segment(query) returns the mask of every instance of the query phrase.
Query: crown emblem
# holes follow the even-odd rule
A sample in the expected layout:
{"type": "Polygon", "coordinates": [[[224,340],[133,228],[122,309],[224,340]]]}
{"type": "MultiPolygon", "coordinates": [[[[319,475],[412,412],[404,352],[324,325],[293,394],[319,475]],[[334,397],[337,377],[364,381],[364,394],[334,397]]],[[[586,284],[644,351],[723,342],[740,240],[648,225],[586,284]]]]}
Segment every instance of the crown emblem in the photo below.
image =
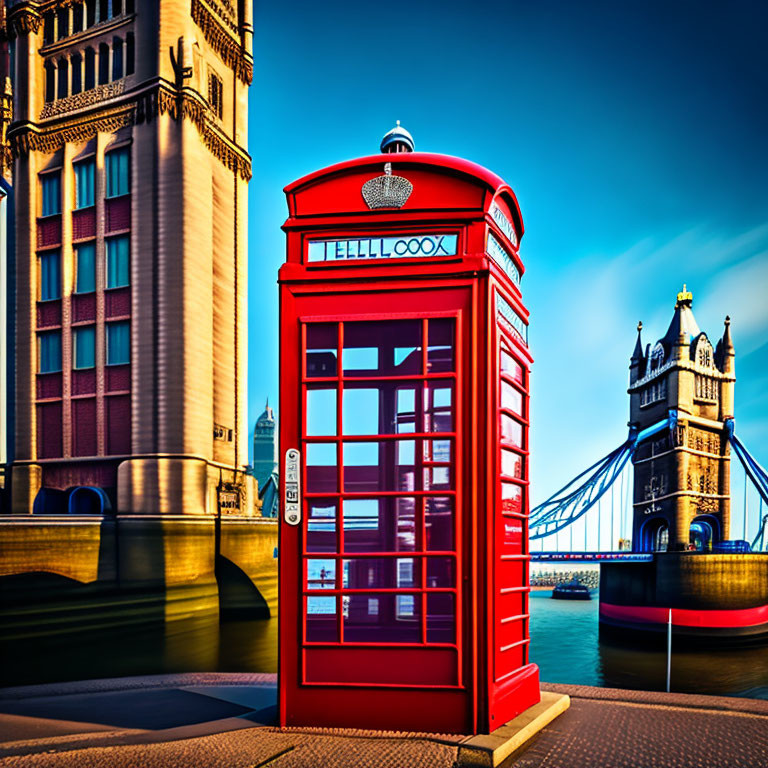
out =
{"type": "Polygon", "coordinates": [[[384,174],[371,179],[363,184],[362,189],[363,198],[370,209],[387,208],[401,208],[408,200],[413,190],[413,186],[410,181],[402,177],[392,175],[391,163],[385,163],[384,174]]]}

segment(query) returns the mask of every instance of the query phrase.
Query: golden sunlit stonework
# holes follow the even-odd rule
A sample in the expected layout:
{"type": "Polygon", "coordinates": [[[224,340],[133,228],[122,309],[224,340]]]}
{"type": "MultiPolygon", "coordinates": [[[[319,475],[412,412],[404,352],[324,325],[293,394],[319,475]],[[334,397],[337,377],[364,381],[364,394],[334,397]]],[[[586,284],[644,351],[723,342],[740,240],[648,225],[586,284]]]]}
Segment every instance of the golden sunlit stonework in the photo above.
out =
{"type": "Polygon", "coordinates": [[[5,159],[12,164],[15,200],[15,354],[14,431],[2,509],[5,540],[13,542],[0,557],[0,577],[37,570],[85,582],[139,584],[164,592],[170,605],[171,587],[216,598],[215,564],[230,551],[239,570],[267,585],[272,583],[274,523],[260,520],[257,488],[247,472],[246,378],[247,184],[252,172],[247,145],[248,86],[253,76],[251,4],[197,0],[21,0],[8,9],[3,32],[13,61],[13,112],[3,120],[5,159]],[[122,553],[119,561],[104,563],[105,541],[114,539],[122,553]],[[212,78],[217,83],[215,105],[209,102],[212,78]],[[66,552],[91,553],[71,559],[66,552]]]}

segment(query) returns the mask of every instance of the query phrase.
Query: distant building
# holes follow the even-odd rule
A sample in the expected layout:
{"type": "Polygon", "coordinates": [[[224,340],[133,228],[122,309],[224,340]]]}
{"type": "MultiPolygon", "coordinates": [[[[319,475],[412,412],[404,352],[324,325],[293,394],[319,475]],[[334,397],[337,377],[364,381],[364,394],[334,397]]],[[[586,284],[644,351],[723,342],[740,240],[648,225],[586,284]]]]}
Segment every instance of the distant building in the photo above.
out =
{"type": "MultiPolygon", "coordinates": [[[[253,445],[253,473],[258,483],[260,492],[264,489],[272,473],[277,470],[277,440],[276,419],[274,413],[267,400],[264,411],[257,420],[255,425],[253,445]]],[[[262,514],[269,516],[268,510],[264,507],[262,514]]]]}
{"type": "Polygon", "coordinates": [[[630,367],[630,425],[642,430],[666,419],[671,410],[678,416],[674,428],[641,443],[634,457],[634,504],[633,547],[635,551],[709,550],[713,544],[730,537],[730,449],[724,422],[734,416],[735,355],[730,329],[730,319],[726,316],[723,336],[714,347],[704,332],[700,331],[692,311],[692,295],[685,287],[678,295],[673,317],[666,334],[652,346],[643,347],[641,338],[642,324],[638,325],[638,336],[630,367]]]}
{"type": "Polygon", "coordinates": [[[247,184],[252,170],[246,148],[248,87],[252,77],[252,3],[212,3],[171,0],[42,3],[22,0],[8,4],[4,32],[11,41],[14,112],[6,137],[13,160],[16,238],[14,274],[16,296],[14,454],[10,459],[10,490],[13,513],[115,511],[121,514],[235,514],[253,507],[254,499],[244,472],[248,458],[244,374],[247,345],[246,286],[247,184]]]}

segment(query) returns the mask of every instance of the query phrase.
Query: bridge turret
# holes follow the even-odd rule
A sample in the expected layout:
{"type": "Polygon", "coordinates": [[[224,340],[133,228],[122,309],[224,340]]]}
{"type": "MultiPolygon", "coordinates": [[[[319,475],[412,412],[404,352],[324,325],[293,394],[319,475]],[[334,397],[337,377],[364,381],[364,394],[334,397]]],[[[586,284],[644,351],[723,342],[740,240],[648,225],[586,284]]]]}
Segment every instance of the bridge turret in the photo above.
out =
{"type": "Polygon", "coordinates": [[[645,358],[643,348],[641,335],[643,326],[641,320],[637,327],[637,338],[633,353],[630,359],[630,384],[634,383],[644,374],[645,364],[645,358]]]}

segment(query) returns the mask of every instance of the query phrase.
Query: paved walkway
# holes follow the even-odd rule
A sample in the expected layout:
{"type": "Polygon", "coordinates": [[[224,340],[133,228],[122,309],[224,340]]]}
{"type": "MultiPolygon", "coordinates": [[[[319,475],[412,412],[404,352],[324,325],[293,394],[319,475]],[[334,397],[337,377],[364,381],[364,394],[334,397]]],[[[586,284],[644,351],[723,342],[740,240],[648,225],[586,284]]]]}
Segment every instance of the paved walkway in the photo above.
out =
{"type": "MultiPolygon", "coordinates": [[[[117,768],[165,768],[173,765],[194,768],[338,768],[419,768],[453,768],[461,737],[312,729],[278,729],[274,727],[275,675],[229,674],[213,673],[157,676],[0,689],[0,766],[59,768],[102,767],[117,768]]],[[[570,694],[571,708],[505,764],[511,768],[768,768],[768,701],[630,691],[544,684],[544,689],[570,694]]]]}

